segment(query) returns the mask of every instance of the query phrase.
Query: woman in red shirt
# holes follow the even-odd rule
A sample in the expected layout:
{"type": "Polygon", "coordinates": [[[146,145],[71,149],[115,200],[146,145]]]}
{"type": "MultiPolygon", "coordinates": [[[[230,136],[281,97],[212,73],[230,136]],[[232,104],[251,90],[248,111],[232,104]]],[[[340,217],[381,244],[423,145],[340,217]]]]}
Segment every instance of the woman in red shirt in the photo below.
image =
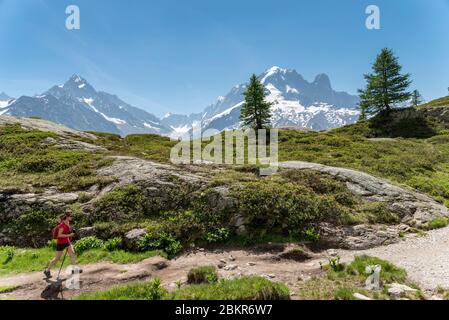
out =
{"type": "Polygon", "coordinates": [[[50,271],[55,264],[59,261],[62,256],[65,249],[67,249],[67,252],[70,257],[72,266],[76,266],[76,258],[74,249],[71,242],[71,239],[74,235],[70,226],[72,218],[72,212],[68,209],[65,214],[60,217],[60,224],[56,228],[57,236],[57,240],[56,253],[54,258],[49,263],[47,269],[43,272],[47,278],[51,278],[51,273],[50,271]]]}

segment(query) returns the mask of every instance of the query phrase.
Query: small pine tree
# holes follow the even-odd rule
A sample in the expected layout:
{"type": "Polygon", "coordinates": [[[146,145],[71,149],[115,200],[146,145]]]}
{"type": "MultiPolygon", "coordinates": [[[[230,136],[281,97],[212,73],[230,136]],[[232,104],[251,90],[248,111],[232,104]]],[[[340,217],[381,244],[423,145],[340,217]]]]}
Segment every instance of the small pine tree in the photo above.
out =
{"type": "Polygon", "coordinates": [[[363,108],[365,115],[387,114],[399,103],[410,100],[411,94],[407,90],[411,83],[410,74],[401,74],[402,66],[398,63],[398,59],[391,49],[384,48],[377,57],[375,62],[372,67],[373,73],[364,75],[367,82],[365,89],[359,90],[360,98],[360,106],[363,108]]]}
{"type": "Polygon", "coordinates": [[[423,102],[422,97],[418,90],[414,90],[412,93],[411,98],[412,106],[415,107],[419,106],[422,102],[423,102]]]}
{"type": "Polygon", "coordinates": [[[271,103],[265,101],[265,91],[264,87],[257,78],[256,75],[253,74],[251,78],[247,89],[245,93],[244,92],[245,101],[241,109],[240,119],[243,123],[244,126],[252,128],[256,130],[267,128],[270,124],[271,116],[271,103]]]}

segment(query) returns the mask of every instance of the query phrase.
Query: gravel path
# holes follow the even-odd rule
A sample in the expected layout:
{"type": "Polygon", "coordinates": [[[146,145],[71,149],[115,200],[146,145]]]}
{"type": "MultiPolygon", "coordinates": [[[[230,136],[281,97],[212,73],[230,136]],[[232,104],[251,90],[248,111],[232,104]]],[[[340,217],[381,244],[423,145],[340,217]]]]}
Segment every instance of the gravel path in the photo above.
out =
{"type": "Polygon", "coordinates": [[[394,244],[361,251],[337,251],[344,262],[350,260],[356,255],[365,254],[387,260],[405,269],[410,279],[418,284],[425,290],[434,290],[439,287],[449,289],[449,227],[441,229],[430,231],[424,236],[420,237],[409,238],[401,242],[394,244]]]}

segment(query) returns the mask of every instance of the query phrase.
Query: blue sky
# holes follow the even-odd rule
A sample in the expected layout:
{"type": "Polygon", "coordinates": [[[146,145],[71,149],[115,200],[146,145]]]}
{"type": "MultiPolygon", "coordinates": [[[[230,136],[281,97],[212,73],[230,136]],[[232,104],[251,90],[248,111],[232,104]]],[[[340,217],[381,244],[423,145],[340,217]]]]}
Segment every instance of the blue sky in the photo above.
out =
{"type": "Polygon", "coordinates": [[[368,72],[377,52],[384,47],[393,48],[407,72],[413,75],[413,88],[418,88],[427,100],[446,95],[449,81],[449,0],[338,0],[317,0],[311,1],[287,0],[28,0],[0,0],[0,90],[14,96],[39,94],[53,85],[62,83],[75,72],[84,77],[97,89],[117,94],[126,101],[160,116],[169,111],[180,113],[198,112],[232,87],[247,80],[251,73],[260,73],[272,65],[295,69],[310,81],[319,73],[327,73],[336,89],[353,93],[364,84],[363,73],[368,72]],[[70,31],[65,28],[65,7],[70,4],[79,5],[81,12],[81,30],[70,31]],[[365,25],[365,7],[370,4],[379,5],[381,12],[381,30],[366,30],[365,25]]]}

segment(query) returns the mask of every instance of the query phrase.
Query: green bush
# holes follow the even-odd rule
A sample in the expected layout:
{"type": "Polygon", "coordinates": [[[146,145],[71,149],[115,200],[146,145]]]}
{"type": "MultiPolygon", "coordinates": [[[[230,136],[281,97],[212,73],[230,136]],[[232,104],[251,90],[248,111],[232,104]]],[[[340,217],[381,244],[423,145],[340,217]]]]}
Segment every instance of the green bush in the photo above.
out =
{"type": "Polygon", "coordinates": [[[443,228],[449,225],[449,219],[446,217],[437,217],[430,221],[427,226],[427,229],[431,230],[443,228]]]}
{"type": "Polygon", "coordinates": [[[187,282],[190,284],[213,283],[214,283],[218,281],[218,277],[216,269],[214,266],[201,266],[203,267],[199,267],[191,269],[188,273],[187,278],[187,282]]]}
{"type": "Polygon", "coordinates": [[[8,246],[0,246],[0,251],[5,258],[4,259],[1,264],[4,265],[9,264],[7,263],[11,262],[14,257],[16,249],[14,248],[16,247],[8,246]]]}
{"type": "Polygon", "coordinates": [[[221,243],[225,242],[229,239],[230,235],[230,230],[227,228],[220,228],[215,231],[208,232],[205,236],[204,239],[209,243],[221,243]]]}
{"type": "Polygon", "coordinates": [[[94,236],[89,236],[91,237],[86,237],[79,240],[75,242],[74,247],[75,251],[79,254],[81,254],[86,251],[94,249],[103,249],[104,247],[104,242],[100,239],[99,239],[94,236]]]}
{"type": "Polygon", "coordinates": [[[117,188],[107,193],[101,198],[93,203],[94,209],[92,216],[91,215],[92,222],[107,221],[127,221],[143,217],[144,211],[142,204],[143,200],[142,191],[139,186],[133,184],[117,188]]]}
{"type": "Polygon", "coordinates": [[[290,231],[295,232],[299,232],[307,223],[320,221],[328,218],[337,219],[340,215],[339,208],[331,198],[326,196],[320,196],[305,186],[292,183],[280,182],[266,179],[262,181],[246,183],[241,187],[234,187],[231,194],[237,199],[238,211],[247,218],[249,226],[256,226],[261,229],[273,231],[286,232],[290,231]]]}
{"type": "Polygon", "coordinates": [[[139,248],[143,251],[161,250],[165,252],[169,257],[174,257],[177,253],[181,251],[182,247],[181,242],[176,239],[176,238],[169,234],[164,232],[152,234],[149,233],[140,239],[139,244],[139,248]]]}
{"type": "Polygon", "coordinates": [[[341,259],[338,255],[337,257],[329,258],[329,267],[335,272],[340,272],[344,270],[345,270],[345,264],[341,263],[340,260],[341,259]]]}
{"type": "Polygon", "coordinates": [[[316,229],[312,227],[313,228],[309,228],[304,231],[303,234],[305,240],[315,242],[319,241],[321,237],[320,234],[316,229]]]}
{"type": "Polygon", "coordinates": [[[8,232],[10,236],[24,238],[29,246],[36,247],[45,246],[49,238],[51,238],[51,230],[56,225],[57,221],[58,212],[48,209],[35,209],[33,208],[24,212],[16,219],[12,222],[6,224],[8,232]]]}
{"type": "Polygon", "coordinates": [[[122,245],[122,238],[120,237],[117,237],[109,239],[104,243],[104,248],[108,251],[112,252],[120,249],[122,245]]]}

